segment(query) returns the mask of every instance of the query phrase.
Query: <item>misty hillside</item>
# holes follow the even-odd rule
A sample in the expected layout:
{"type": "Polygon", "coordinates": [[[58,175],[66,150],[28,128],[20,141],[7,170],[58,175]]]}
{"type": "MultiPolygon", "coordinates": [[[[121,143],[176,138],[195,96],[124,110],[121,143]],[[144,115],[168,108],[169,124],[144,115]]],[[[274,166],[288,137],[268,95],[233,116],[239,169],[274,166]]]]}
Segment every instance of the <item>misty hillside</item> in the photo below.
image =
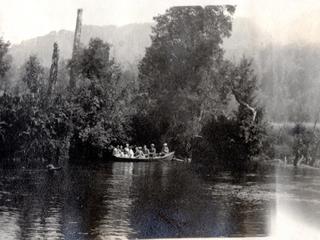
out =
{"type": "MultiPolygon", "coordinates": [[[[149,36],[151,31],[151,24],[131,24],[120,27],[112,26],[101,26],[83,25],[82,32],[81,42],[85,45],[89,42],[90,38],[98,37],[112,44],[112,55],[120,62],[125,64],[128,63],[130,64],[135,62],[143,56],[145,47],[150,44],[150,40],[149,36]]],[[[57,32],[53,31],[46,35],[23,41],[21,44],[13,45],[10,50],[10,54],[12,55],[15,65],[19,66],[24,63],[27,58],[32,54],[36,54],[41,60],[43,65],[50,66],[51,62],[52,48],[54,41],[58,42],[61,59],[68,59],[71,57],[73,40],[73,31],[61,30],[57,32]]]]}
{"type": "MultiPolygon", "coordinates": [[[[137,64],[137,61],[143,57],[145,48],[151,44],[150,36],[152,23],[146,23],[144,24],[131,24],[119,27],[113,26],[104,26],[84,25],[82,29],[82,42],[85,46],[89,42],[90,38],[98,37],[112,44],[112,54],[121,64],[137,64]]],[[[57,32],[53,31],[46,35],[24,41],[20,44],[14,45],[10,48],[10,53],[13,57],[14,63],[18,66],[24,63],[24,62],[30,54],[36,54],[42,61],[45,66],[50,66],[51,62],[52,46],[55,41],[57,41],[59,45],[60,53],[61,58],[67,59],[71,57],[73,38],[73,31],[61,30],[57,32]]],[[[253,50],[266,42],[267,37],[259,31],[255,25],[247,19],[243,18],[238,18],[234,20],[232,35],[231,38],[225,40],[224,44],[227,51],[227,56],[232,57],[241,55],[245,52],[251,56],[253,50]]]]}

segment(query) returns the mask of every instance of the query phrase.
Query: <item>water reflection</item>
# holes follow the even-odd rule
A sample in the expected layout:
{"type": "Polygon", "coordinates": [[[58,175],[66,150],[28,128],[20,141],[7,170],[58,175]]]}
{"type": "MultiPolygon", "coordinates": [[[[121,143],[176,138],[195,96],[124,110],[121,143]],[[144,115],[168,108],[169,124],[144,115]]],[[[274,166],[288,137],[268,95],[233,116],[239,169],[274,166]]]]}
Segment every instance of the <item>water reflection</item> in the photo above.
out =
{"type": "Polygon", "coordinates": [[[132,186],[133,172],[134,167],[133,163],[112,163],[112,173],[107,183],[108,193],[104,195],[103,203],[102,206],[103,212],[108,213],[103,215],[97,223],[95,227],[92,232],[94,236],[105,236],[114,235],[118,236],[129,235],[134,235],[135,231],[130,227],[129,214],[132,203],[132,199],[130,196],[130,190],[132,186]]]}
{"type": "Polygon", "coordinates": [[[310,168],[278,168],[276,173],[277,179],[277,213],[275,219],[274,233],[283,239],[298,239],[297,236],[304,236],[305,239],[320,239],[320,220],[320,169],[310,168]]]}
{"type": "Polygon", "coordinates": [[[29,171],[1,170],[0,189],[0,236],[6,239],[95,239],[99,237],[124,236],[131,238],[186,237],[239,236],[258,236],[268,234],[270,227],[270,219],[274,197],[274,185],[272,176],[261,178],[255,175],[249,175],[241,182],[237,182],[227,173],[207,178],[196,172],[188,165],[169,163],[106,163],[101,165],[70,167],[54,175],[49,175],[46,171],[38,170],[29,171]]]}

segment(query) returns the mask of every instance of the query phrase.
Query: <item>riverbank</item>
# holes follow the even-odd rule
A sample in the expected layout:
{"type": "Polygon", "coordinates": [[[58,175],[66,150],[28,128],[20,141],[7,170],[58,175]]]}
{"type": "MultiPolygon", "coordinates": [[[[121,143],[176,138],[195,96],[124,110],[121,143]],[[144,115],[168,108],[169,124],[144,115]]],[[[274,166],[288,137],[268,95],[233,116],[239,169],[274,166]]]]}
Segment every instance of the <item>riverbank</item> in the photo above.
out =
{"type": "Polygon", "coordinates": [[[291,169],[310,169],[319,170],[320,172],[320,168],[318,167],[312,166],[305,164],[302,163],[295,166],[291,163],[287,163],[284,161],[280,159],[276,159],[272,160],[269,160],[258,163],[266,166],[275,167],[273,168],[279,167],[291,169]]]}

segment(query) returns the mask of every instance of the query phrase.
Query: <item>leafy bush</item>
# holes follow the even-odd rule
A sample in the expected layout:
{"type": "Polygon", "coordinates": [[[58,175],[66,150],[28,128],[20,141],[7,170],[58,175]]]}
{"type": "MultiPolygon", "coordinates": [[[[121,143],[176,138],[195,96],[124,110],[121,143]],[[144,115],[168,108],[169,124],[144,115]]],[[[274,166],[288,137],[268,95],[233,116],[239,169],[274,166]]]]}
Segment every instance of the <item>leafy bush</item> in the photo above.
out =
{"type": "Polygon", "coordinates": [[[68,123],[68,114],[62,100],[57,97],[51,104],[44,108],[40,105],[40,100],[29,94],[21,96],[14,96],[6,94],[0,97],[0,123],[1,121],[0,130],[1,137],[0,140],[1,147],[0,152],[1,160],[6,160],[21,159],[27,162],[32,161],[47,161],[51,162],[57,160],[63,152],[70,127],[68,123]]]}
{"type": "Polygon", "coordinates": [[[235,118],[228,118],[222,115],[217,117],[213,117],[203,128],[201,134],[205,140],[202,144],[207,145],[207,149],[203,150],[211,157],[208,160],[210,165],[215,164],[221,165],[235,171],[246,171],[252,157],[256,156],[264,152],[269,152],[271,147],[270,142],[266,137],[265,129],[262,127],[252,126],[248,131],[248,135],[244,135],[241,123],[235,118]]]}

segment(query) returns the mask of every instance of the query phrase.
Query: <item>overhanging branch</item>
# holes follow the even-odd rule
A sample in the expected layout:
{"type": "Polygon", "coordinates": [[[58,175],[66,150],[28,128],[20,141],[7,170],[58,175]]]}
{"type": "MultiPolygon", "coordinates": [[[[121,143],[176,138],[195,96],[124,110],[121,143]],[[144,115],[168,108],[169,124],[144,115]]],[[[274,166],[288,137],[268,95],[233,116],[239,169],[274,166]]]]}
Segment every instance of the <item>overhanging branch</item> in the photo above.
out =
{"type": "Polygon", "coordinates": [[[254,108],[247,103],[241,100],[240,96],[238,95],[240,95],[233,87],[232,91],[233,95],[234,95],[236,100],[239,104],[244,106],[252,112],[252,122],[254,122],[256,118],[257,112],[255,109],[256,108],[254,108]]]}

